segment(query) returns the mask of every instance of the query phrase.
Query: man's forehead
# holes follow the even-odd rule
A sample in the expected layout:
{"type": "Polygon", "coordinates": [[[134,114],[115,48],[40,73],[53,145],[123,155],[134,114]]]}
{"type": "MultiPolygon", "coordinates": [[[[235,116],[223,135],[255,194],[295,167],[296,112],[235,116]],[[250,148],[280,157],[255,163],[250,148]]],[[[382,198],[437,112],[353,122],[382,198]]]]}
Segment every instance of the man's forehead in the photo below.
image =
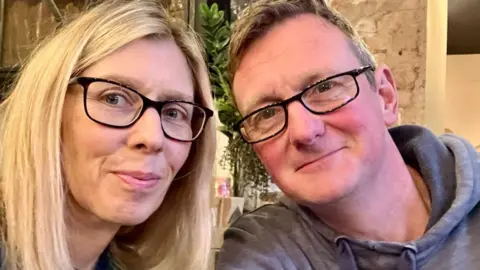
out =
{"type": "Polygon", "coordinates": [[[238,70],[249,70],[255,67],[265,64],[269,64],[278,60],[282,61],[286,58],[297,58],[304,53],[298,49],[328,49],[329,44],[335,43],[335,47],[338,47],[338,43],[346,43],[345,35],[337,28],[322,18],[307,14],[287,20],[275,26],[262,37],[250,44],[244,54],[239,64],[238,70]],[[252,55],[256,55],[253,57],[248,57],[252,55]]]}
{"type": "Polygon", "coordinates": [[[241,112],[245,113],[249,107],[265,96],[281,97],[278,90],[283,87],[288,87],[297,89],[306,85],[294,85],[305,83],[306,77],[313,77],[319,78],[334,74],[335,70],[342,69],[337,67],[339,63],[347,61],[349,57],[354,57],[350,50],[344,34],[338,29],[320,18],[310,15],[303,15],[285,22],[275,27],[263,37],[253,43],[245,53],[235,74],[233,85],[237,103],[241,112]]]}

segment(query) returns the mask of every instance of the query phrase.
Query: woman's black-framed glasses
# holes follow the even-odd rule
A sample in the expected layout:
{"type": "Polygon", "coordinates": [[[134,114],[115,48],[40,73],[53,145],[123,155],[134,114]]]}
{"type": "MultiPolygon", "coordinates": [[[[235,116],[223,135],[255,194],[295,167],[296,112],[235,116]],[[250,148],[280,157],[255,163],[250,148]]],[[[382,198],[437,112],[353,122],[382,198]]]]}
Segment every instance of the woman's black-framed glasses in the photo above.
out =
{"type": "Polygon", "coordinates": [[[160,116],[163,132],[167,137],[178,141],[191,142],[198,138],[203,130],[208,119],[213,115],[213,111],[207,108],[192,102],[179,100],[154,101],[146,97],[130,87],[117,82],[105,79],[88,77],[75,77],[70,80],[69,84],[80,84],[83,88],[83,102],[86,115],[93,121],[108,127],[117,128],[128,128],[135,124],[149,107],[156,109],[160,116]]]}
{"type": "Polygon", "coordinates": [[[361,74],[369,70],[374,70],[373,66],[365,66],[360,68],[334,75],[312,84],[303,89],[300,93],[280,102],[272,104],[256,110],[248,114],[237,123],[234,127],[235,130],[239,131],[244,140],[248,143],[253,144],[267,140],[275,136],[284,131],[288,124],[288,114],[287,105],[294,101],[298,101],[309,111],[314,114],[320,115],[329,113],[339,109],[354,100],[359,95],[359,87],[357,77],[361,74]]]}

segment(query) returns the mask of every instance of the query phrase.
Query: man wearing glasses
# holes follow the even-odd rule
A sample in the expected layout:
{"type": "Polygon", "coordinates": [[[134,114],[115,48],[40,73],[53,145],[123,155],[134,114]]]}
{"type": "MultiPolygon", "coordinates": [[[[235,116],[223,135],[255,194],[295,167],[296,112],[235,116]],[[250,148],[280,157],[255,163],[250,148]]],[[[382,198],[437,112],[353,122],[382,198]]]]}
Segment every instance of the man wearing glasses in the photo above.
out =
{"type": "Polygon", "coordinates": [[[438,138],[427,129],[417,126],[402,126],[390,129],[398,118],[398,97],[392,73],[386,65],[377,66],[371,54],[347,21],[320,0],[260,0],[251,5],[237,22],[230,45],[231,69],[233,77],[233,96],[243,118],[236,126],[245,141],[251,144],[275,182],[286,195],[278,204],[265,206],[240,218],[226,231],[224,244],[218,262],[219,269],[478,269],[480,262],[480,211],[477,206],[480,198],[480,158],[471,144],[450,134],[438,138]]]}

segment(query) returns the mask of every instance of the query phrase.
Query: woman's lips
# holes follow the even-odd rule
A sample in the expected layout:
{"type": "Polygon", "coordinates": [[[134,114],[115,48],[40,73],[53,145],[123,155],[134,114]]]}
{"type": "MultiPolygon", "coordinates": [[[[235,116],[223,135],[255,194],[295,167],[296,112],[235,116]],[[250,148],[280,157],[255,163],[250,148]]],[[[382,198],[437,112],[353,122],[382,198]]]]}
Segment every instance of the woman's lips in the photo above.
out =
{"type": "Polygon", "coordinates": [[[137,173],[133,173],[115,172],[114,174],[118,176],[122,181],[133,187],[137,189],[150,189],[156,186],[160,179],[160,176],[153,174],[137,173]]]}

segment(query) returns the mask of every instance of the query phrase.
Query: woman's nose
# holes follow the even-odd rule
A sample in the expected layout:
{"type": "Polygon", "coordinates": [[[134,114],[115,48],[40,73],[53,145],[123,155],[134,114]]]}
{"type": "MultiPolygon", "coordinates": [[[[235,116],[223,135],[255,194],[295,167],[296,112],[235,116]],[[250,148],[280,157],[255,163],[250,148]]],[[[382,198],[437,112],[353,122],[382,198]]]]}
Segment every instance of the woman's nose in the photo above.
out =
{"type": "Polygon", "coordinates": [[[138,149],[140,149],[146,152],[158,152],[162,150],[164,143],[166,137],[162,128],[161,118],[158,112],[153,108],[148,108],[144,113],[131,128],[132,130],[129,135],[128,142],[129,146],[138,149]]]}

